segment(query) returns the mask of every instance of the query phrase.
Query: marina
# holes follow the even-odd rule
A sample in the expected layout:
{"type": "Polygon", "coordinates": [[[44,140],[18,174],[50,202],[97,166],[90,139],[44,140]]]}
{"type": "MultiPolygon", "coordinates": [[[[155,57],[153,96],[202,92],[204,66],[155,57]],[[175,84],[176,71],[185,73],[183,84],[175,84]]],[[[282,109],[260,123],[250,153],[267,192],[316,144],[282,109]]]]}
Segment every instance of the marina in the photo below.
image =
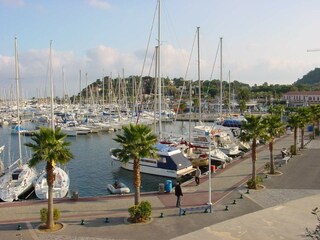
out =
{"type": "MultiPolygon", "coordinates": [[[[70,182],[68,197],[72,197],[72,194],[75,192],[82,197],[103,196],[112,194],[107,190],[107,184],[115,182],[117,180],[125,184],[130,189],[134,189],[133,184],[133,172],[121,168],[121,163],[111,160],[110,149],[117,147],[117,143],[113,139],[118,132],[102,132],[84,135],[80,135],[76,137],[68,137],[67,140],[71,142],[71,150],[75,157],[69,163],[64,166],[59,166],[69,174],[70,182]]],[[[11,125],[0,127],[0,146],[5,145],[5,149],[3,153],[3,159],[15,159],[18,153],[17,134],[11,134],[11,125]]],[[[141,174],[142,184],[141,192],[145,192],[158,191],[160,183],[164,183],[169,178],[145,174],[141,174]]],[[[167,132],[178,132],[182,133],[187,125],[185,122],[178,122],[174,123],[165,123],[162,127],[167,132]]],[[[32,152],[23,144],[31,141],[30,136],[21,136],[22,146],[22,155],[31,157],[32,152]]],[[[30,122],[26,122],[26,128],[31,129],[34,125],[30,122]]],[[[43,166],[37,167],[38,173],[43,166]]],[[[8,162],[4,162],[4,165],[7,166],[8,162]]]]}

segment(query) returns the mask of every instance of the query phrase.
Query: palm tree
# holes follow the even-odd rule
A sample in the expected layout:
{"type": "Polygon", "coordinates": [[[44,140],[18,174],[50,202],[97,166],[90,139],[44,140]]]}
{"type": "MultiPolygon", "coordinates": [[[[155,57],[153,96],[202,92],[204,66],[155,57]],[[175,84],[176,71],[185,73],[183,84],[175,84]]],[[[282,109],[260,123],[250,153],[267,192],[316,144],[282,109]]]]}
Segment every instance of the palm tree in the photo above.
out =
{"type": "Polygon", "coordinates": [[[267,136],[266,139],[267,140],[269,144],[270,158],[270,174],[274,174],[275,172],[274,163],[273,150],[274,146],[275,138],[280,136],[280,135],[284,133],[285,129],[284,130],[284,125],[281,121],[281,119],[280,115],[270,114],[272,115],[267,115],[263,120],[263,122],[266,128],[266,132],[267,136]]]}
{"type": "Polygon", "coordinates": [[[307,124],[308,123],[313,120],[311,115],[310,108],[306,107],[302,107],[297,109],[299,110],[297,111],[300,119],[299,123],[299,127],[301,131],[301,144],[300,148],[303,149],[304,147],[304,131],[307,124]]]}
{"type": "Polygon", "coordinates": [[[41,128],[39,132],[34,134],[31,138],[34,142],[26,143],[25,146],[30,147],[33,152],[32,156],[29,162],[29,167],[34,167],[42,162],[46,162],[46,167],[48,190],[48,212],[47,219],[46,228],[51,229],[54,227],[53,208],[53,197],[52,192],[53,188],[53,184],[55,180],[54,167],[57,162],[62,165],[67,163],[74,157],[69,148],[68,147],[72,143],[64,141],[66,134],[62,133],[60,127],[55,130],[48,128],[41,128]]]}
{"type": "Polygon", "coordinates": [[[293,128],[294,135],[293,133],[294,141],[293,149],[291,149],[291,154],[296,155],[297,153],[297,135],[300,122],[300,115],[297,113],[290,113],[287,120],[288,124],[293,128]]]}
{"type": "Polygon", "coordinates": [[[250,116],[246,116],[246,121],[244,121],[241,128],[240,139],[245,142],[247,142],[251,141],[251,146],[252,152],[251,150],[252,158],[252,179],[251,177],[252,184],[251,188],[257,189],[256,164],[255,166],[257,158],[256,153],[257,141],[261,139],[265,139],[266,135],[265,128],[266,128],[262,120],[263,120],[262,116],[260,115],[252,115],[250,116]]]}
{"type": "Polygon", "coordinates": [[[279,115],[280,117],[280,121],[282,121],[282,117],[285,111],[285,107],[282,105],[276,105],[274,106],[270,106],[269,111],[270,115],[271,114],[279,115]]]}
{"type": "Polygon", "coordinates": [[[134,169],[134,177],[135,197],[134,201],[135,205],[139,205],[140,201],[140,189],[141,185],[140,166],[140,159],[148,157],[156,158],[157,156],[156,152],[157,150],[154,146],[157,141],[157,137],[148,126],[141,124],[135,125],[131,124],[128,126],[122,126],[123,134],[117,134],[114,140],[120,144],[122,148],[113,149],[112,154],[118,158],[121,162],[128,163],[129,159],[134,161],[133,171],[134,169]]]}
{"type": "Polygon", "coordinates": [[[315,123],[317,123],[317,127],[319,131],[320,117],[320,105],[311,105],[310,107],[311,117],[312,115],[313,137],[314,140],[315,136],[315,123]]]}

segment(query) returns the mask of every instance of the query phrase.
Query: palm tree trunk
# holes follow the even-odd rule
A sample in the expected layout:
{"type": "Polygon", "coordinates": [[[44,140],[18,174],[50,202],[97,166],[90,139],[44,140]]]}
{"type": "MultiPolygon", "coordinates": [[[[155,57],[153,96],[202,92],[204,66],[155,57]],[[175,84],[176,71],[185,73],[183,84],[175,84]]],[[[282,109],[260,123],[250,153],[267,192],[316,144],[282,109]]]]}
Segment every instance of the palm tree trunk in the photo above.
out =
{"type": "Polygon", "coordinates": [[[47,175],[48,193],[48,207],[47,224],[47,228],[49,229],[53,229],[54,225],[53,206],[53,192],[52,194],[53,189],[53,185],[55,177],[54,175],[53,168],[54,168],[52,162],[48,162],[46,167],[47,175]]]}
{"type": "Polygon", "coordinates": [[[297,153],[297,127],[294,127],[294,146],[293,153],[291,154],[296,155],[297,153]]]}
{"type": "Polygon", "coordinates": [[[273,153],[274,143],[273,138],[269,143],[270,159],[270,174],[274,174],[275,173],[274,164],[274,158],[273,153]]]}
{"type": "Polygon", "coordinates": [[[140,168],[139,159],[135,159],[134,162],[134,178],[135,194],[135,205],[139,205],[140,201],[140,191],[141,183],[140,168]]]}
{"type": "Polygon", "coordinates": [[[257,188],[256,177],[256,139],[253,139],[252,144],[252,180],[254,184],[253,187],[255,189],[257,188]]]}
{"type": "Polygon", "coordinates": [[[304,128],[301,128],[301,144],[300,149],[303,149],[304,147],[304,128]]]}

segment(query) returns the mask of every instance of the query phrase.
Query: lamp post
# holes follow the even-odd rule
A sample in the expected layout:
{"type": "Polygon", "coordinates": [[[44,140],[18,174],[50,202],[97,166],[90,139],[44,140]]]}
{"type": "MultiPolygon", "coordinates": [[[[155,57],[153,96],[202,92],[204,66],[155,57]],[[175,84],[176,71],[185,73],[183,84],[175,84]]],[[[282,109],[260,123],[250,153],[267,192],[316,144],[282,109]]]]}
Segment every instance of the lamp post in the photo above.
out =
{"type": "Polygon", "coordinates": [[[212,205],[211,194],[211,187],[212,189],[211,182],[211,139],[210,132],[205,132],[207,139],[209,136],[209,146],[208,150],[209,148],[208,161],[208,165],[209,169],[208,174],[209,181],[208,182],[209,189],[208,190],[209,193],[208,198],[208,203],[206,204],[211,205],[212,205]]]}

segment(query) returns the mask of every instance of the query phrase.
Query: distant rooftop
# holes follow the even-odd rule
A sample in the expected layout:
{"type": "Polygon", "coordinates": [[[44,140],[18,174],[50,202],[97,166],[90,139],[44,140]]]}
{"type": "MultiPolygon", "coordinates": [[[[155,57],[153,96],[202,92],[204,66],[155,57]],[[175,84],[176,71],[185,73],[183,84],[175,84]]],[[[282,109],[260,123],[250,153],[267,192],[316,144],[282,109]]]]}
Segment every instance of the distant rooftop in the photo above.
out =
{"type": "Polygon", "coordinates": [[[320,91],[305,91],[301,92],[299,91],[296,91],[292,92],[288,92],[283,95],[301,95],[299,96],[304,95],[320,95],[320,91]]]}

